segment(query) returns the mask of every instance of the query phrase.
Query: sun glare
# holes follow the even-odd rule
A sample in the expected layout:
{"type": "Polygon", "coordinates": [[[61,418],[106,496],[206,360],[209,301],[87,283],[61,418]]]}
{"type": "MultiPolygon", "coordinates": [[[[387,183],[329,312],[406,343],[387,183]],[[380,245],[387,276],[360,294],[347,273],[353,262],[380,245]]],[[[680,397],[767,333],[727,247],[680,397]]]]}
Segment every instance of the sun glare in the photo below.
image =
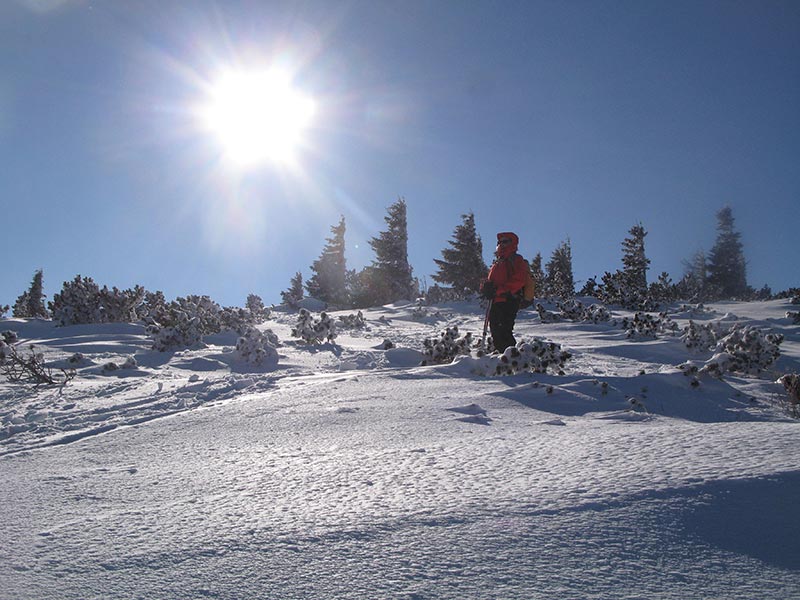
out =
{"type": "Polygon", "coordinates": [[[239,166],[248,167],[267,161],[287,163],[293,161],[315,112],[315,105],[312,99],[295,88],[288,74],[275,70],[263,71],[243,71],[227,73],[212,86],[209,103],[203,112],[206,124],[217,136],[227,157],[239,166]]]}

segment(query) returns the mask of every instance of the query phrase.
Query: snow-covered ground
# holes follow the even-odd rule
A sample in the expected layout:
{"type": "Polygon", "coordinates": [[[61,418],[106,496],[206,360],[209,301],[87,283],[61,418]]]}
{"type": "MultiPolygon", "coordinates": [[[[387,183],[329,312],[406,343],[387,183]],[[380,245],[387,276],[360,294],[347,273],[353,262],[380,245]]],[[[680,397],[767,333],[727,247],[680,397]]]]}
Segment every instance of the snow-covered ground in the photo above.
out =
{"type": "Polygon", "coordinates": [[[787,417],[786,392],[774,381],[785,372],[800,372],[800,328],[784,317],[789,301],[714,304],[708,313],[672,315],[681,327],[688,321],[753,324],[784,335],[780,359],[760,378],[728,375],[720,381],[704,375],[695,387],[676,365],[711,355],[690,353],[675,333],[653,339],[631,339],[615,324],[542,323],[535,311],[523,311],[517,322],[517,339],[545,338],[572,352],[563,375],[526,373],[499,378],[475,374],[484,359],[462,358],[451,364],[420,367],[422,341],[451,325],[480,337],[484,313],[476,303],[428,307],[422,317],[403,304],[366,311],[367,329],[341,330],[335,345],[304,346],[289,335],[295,316],[277,311],[265,325],[281,339],[278,367],[260,370],[234,359],[235,335],[207,336],[205,347],[172,353],[154,352],[140,324],[55,327],[49,322],[6,319],[0,329],[18,331],[21,349],[34,342],[53,366],[68,366],[67,358],[80,351],[77,378],[60,388],[0,382],[0,597],[9,599],[170,598],[495,598],[499,599],[800,598],[800,422],[787,417]],[[108,369],[107,363],[122,364],[133,355],[136,368],[108,369]]]}

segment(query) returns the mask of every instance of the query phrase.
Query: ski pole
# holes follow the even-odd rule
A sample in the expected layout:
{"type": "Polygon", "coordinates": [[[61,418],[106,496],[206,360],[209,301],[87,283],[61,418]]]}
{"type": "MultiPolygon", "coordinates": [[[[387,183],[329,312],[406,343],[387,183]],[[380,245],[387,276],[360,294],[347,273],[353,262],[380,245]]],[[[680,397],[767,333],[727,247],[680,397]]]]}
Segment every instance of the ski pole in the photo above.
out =
{"type": "Polygon", "coordinates": [[[493,303],[493,298],[489,300],[488,305],[486,311],[484,324],[482,338],[481,349],[485,351],[485,346],[487,331],[488,326],[489,322],[490,311],[493,303]]]}

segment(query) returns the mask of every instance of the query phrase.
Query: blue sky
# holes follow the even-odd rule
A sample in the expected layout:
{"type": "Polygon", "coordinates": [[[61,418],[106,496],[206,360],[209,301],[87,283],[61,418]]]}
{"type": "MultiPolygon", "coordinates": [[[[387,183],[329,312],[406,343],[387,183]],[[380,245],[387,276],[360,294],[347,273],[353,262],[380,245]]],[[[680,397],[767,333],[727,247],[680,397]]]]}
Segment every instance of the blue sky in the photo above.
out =
{"type": "Polygon", "coordinates": [[[652,281],[663,270],[680,279],[683,260],[714,245],[717,210],[730,204],[745,247],[750,285],[778,290],[799,285],[800,161],[800,3],[792,1],[514,1],[476,2],[400,1],[303,2],[130,0],[126,1],[5,0],[0,5],[0,199],[6,257],[0,279],[0,303],[11,305],[41,267],[49,298],[78,273],[120,289],[139,284],[167,295],[208,294],[223,305],[242,305],[249,292],[275,303],[297,270],[306,276],[341,214],[347,219],[347,266],[360,269],[374,258],[367,242],[384,228],[385,208],[401,196],[408,202],[409,256],[415,275],[428,280],[462,213],[473,210],[489,261],[496,231],[517,231],[526,259],[540,251],[546,260],[562,239],[571,239],[576,280],[620,268],[621,242],[633,224],[644,223],[652,281]],[[269,161],[245,169],[222,159],[219,139],[198,124],[197,110],[221,70],[259,68],[274,64],[288,67],[295,87],[314,100],[316,111],[293,166],[269,161]]]}

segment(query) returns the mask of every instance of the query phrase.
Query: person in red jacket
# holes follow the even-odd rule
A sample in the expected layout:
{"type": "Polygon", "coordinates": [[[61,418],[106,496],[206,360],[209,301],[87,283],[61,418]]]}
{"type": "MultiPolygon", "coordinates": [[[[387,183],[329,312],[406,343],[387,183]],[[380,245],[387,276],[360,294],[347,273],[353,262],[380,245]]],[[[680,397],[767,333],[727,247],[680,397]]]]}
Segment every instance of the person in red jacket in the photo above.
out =
{"type": "Polygon", "coordinates": [[[516,316],[520,306],[521,294],[526,281],[527,261],[517,253],[519,239],[517,235],[511,232],[502,232],[497,234],[497,247],[495,253],[496,259],[489,272],[488,278],[481,286],[482,297],[492,300],[489,316],[490,329],[495,349],[502,353],[506,348],[517,345],[513,333],[516,316]]]}

